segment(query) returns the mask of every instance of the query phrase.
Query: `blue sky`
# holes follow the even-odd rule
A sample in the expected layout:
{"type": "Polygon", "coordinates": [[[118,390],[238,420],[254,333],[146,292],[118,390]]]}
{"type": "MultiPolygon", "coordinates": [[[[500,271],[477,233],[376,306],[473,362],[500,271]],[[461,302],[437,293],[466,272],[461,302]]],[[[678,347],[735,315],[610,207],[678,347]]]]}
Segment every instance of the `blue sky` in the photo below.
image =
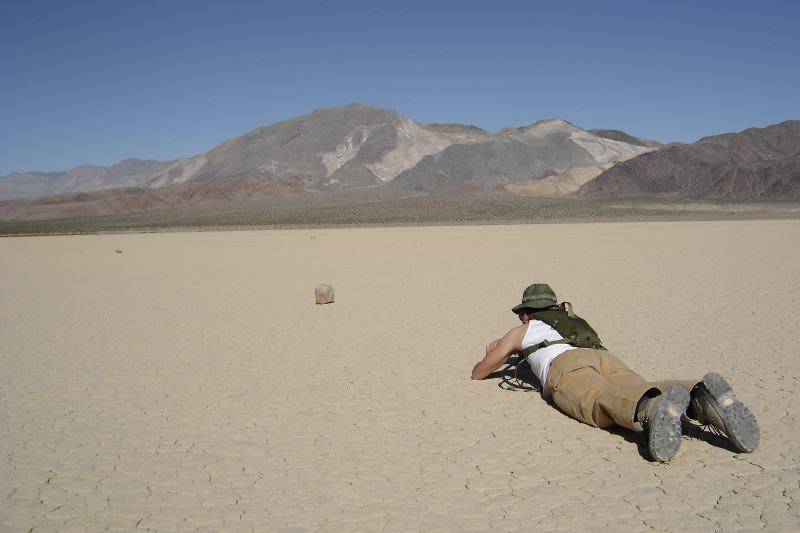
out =
{"type": "Polygon", "coordinates": [[[419,122],[468,122],[490,130],[559,116],[587,128],[614,128],[654,140],[691,142],[703,136],[800,118],[800,2],[415,2],[337,2],[68,1],[5,0],[0,3],[0,172],[67,169],[78,164],[111,164],[127,157],[170,159],[201,153],[230,137],[269,123],[323,108],[357,102],[393,109],[419,122]]]}

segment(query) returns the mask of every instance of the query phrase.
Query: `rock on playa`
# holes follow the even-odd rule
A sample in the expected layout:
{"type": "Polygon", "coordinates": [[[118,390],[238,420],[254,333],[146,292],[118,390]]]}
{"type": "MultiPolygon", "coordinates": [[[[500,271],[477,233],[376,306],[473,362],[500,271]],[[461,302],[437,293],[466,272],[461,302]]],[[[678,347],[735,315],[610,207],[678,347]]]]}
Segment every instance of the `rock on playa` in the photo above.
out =
{"type": "Polygon", "coordinates": [[[317,305],[333,303],[334,299],[334,291],[333,287],[327,284],[321,284],[316,287],[315,292],[315,299],[317,305]]]}

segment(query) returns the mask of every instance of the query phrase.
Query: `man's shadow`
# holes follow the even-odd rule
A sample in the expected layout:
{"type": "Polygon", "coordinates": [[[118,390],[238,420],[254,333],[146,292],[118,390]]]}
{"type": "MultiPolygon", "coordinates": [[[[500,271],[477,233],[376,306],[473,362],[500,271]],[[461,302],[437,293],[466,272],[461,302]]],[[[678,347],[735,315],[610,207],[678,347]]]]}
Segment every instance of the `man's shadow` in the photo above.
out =
{"type": "MultiPolygon", "coordinates": [[[[541,392],[542,386],[528,364],[519,355],[514,355],[509,360],[507,366],[490,374],[487,378],[499,379],[498,387],[504,390],[541,392]]],[[[683,436],[698,440],[702,440],[712,445],[737,453],[728,440],[702,428],[684,418],[681,423],[683,436]]],[[[621,437],[627,442],[637,445],[637,451],[642,458],[650,462],[654,462],[648,453],[643,438],[643,434],[623,427],[614,425],[603,429],[609,433],[621,437]]],[[[546,402],[572,420],[572,418],[561,411],[551,398],[546,402]]]]}
{"type": "Polygon", "coordinates": [[[534,391],[539,392],[543,389],[538,379],[532,371],[529,365],[524,363],[524,358],[518,355],[513,355],[509,360],[505,367],[490,374],[487,378],[499,379],[498,387],[504,390],[519,391],[534,391]]]}

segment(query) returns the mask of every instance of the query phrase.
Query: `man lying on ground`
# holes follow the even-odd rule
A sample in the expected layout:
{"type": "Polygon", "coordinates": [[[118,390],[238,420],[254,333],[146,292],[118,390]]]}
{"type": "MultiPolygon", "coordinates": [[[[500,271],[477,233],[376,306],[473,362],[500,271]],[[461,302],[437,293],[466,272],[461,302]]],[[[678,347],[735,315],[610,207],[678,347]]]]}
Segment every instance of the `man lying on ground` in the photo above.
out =
{"type": "Polygon", "coordinates": [[[677,453],[681,440],[681,417],[685,416],[707,426],[730,441],[734,449],[740,452],[752,452],[759,443],[759,428],[753,415],[734,395],[730,385],[717,373],[707,373],[701,381],[672,380],[646,381],[603,347],[596,333],[587,322],[574,314],[569,303],[558,304],[553,290],[547,284],[533,284],[525,289],[521,303],[512,309],[523,323],[487,345],[485,357],[475,365],[472,371],[472,379],[485,379],[516,353],[527,361],[542,386],[542,394],[567,415],[592,426],[603,428],[616,424],[646,434],[646,447],[654,461],[669,461],[677,453]]]}

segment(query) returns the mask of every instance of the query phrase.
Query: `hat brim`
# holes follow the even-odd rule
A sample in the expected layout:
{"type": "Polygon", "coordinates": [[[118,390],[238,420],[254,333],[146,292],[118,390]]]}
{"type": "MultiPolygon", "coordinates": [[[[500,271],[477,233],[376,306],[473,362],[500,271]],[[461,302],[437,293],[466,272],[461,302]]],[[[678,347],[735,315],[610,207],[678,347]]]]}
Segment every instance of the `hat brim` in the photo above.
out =
{"type": "Polygon", "coordinates": [[[518,314],[525,309],[540,309],[548,307],[557,304],[553,300],[547,299],[533,299],[521,303],[515,306],[511,309],[514,314],[518,314]]]}

